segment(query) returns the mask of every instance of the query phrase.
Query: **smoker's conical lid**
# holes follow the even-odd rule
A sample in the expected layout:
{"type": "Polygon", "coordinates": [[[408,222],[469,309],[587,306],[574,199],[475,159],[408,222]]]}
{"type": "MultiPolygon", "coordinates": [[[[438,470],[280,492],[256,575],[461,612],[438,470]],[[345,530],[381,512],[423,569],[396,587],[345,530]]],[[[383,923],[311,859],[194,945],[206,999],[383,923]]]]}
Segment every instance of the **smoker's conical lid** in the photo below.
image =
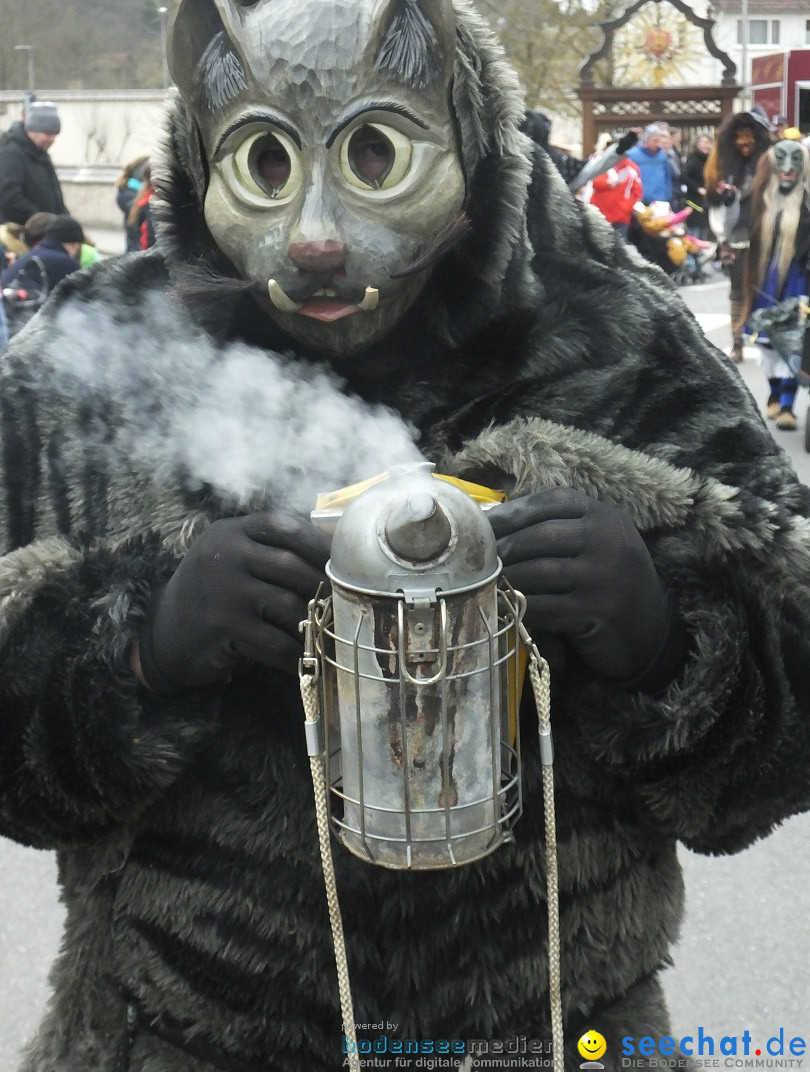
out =
{"type": "Polygon", "coordinates": [[[413,493],[394,505],[388,517],[385,529],[385,541],[397,557],[417,563],[435,560],[448,548],[452,535],[450,520],[442,507],[430,492],[420,490],[413,493]]]}
{"type": "Polygon", "coordinates": [[[335,582],[357,590],[387,594],[440,590],[446,593],[479,585],[492,579],[499,571],[495,537],[490,524],[480,506],[461,489],[432,475],[432,465],[403,466],[391,471],[388,478],[374,485],[349,504],[337,524],[327,572],[335,582]]]}

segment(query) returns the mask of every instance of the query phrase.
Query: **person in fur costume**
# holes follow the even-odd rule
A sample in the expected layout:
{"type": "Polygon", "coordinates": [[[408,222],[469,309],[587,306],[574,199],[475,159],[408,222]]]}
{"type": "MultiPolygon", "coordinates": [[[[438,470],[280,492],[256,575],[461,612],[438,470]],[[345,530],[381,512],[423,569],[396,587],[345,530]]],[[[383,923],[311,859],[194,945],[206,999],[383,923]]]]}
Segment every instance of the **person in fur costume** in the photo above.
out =
{"type": "MultiPolygon", "coordinates": [[[[677,938],[685,899],[676,843],[707,854],[739,851],[810,802],[810,500],[733,370],[706,338],[662,273],[630,251],[597,212],[574,201],[547,155],[519,130],[524,108],[516,78],[485,23],[464,0],[180,0],[171,23],[170,60],[175,85],[162,152],[153,158],[158,242],[151,251],[104,261],[65,280],[8,351],[0,370],[2,473],[0,832],[57,854],[67,923],[43,1023],[22,1059],[22,1072],[333,1072],[345,1059],[296,668],[302,648],[298,625],[323,575],[330,540],[308,520],[315,493],[422,456],[444,473],[485,483],[509,495],[490,516],[507,577],[527,595],[527,624],[552,668],[566,1069],[580,1067],[577,1040],[590,1029],[606,1038],[605,1070],[622,1068],[622,1038],[670,1034],[659,975],[677,938]]],[[[374,867],[334,846],[357,1024],[390,1024],[384,1043],[404,1069],[421,1060],[402,1044],[427,1039],[435,1054],[482,1050],[550,1041],[542,769],[532,704],[522,714],[524,805],[513,843],[463,868],[409,873],[374,867]]]]}
{"type": "Polygon", "coordinates": [[[731,360],[736,363],[742,362],[742,325],[745,306],[745,281],[750,229],[750,199],[752,184],[759,160],[772,143],[767,118],[757,109],[730,115],[720,126],[714,146],[707,159],[704,174],[709,224],[719,243],[723,261],[729,266],[730,282],[730,313],[732,329],[731,360]]]}
{"type": "MultiPolygon", "coordinates": [[[[761,160],[752,188],[751,205],[751,235],[746,278],[746,317],[751,311],[772,306],[786,299],[810,295],[810,153],[799,141],[784,139],[768,150],[761,160]]],[[[781,430],[793,431],[799,426],[793,409],[799,381],[783,358],[769,344],[762,348],[762,361],[769,385],[766,414],[781,430]]]]}

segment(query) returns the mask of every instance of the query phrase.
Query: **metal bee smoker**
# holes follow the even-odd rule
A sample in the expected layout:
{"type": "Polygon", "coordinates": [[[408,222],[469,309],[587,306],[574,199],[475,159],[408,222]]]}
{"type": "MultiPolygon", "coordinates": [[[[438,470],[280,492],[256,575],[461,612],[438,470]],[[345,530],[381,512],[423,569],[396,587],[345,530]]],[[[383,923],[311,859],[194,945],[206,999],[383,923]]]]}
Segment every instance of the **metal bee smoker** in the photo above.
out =
{"type": "Polygon", "coordinates": [[[548,668],[522,624],[526,600],[503,579],[494,534],[484,511],[463,489],[434,474],[428,463],[391,470],[351,500],[336,522],[327,573],[332,593],[315,597],[304,624],[305,650],[299,672],[322,863],[334,945],[346,1052],[351,1072],[360,1072],[349,972],[330,843],[330,826],[347,850],[363,860],[392,869],[425,870],[456,867],[481,859],[509,841],[522,809],[518,709],[526,661],[538,710],[546,833],[546,870],[549,929],[549,991],[555,1072],[563,1072],[564,1043],[561,1012],[559,918],[548,668]]]}
{"type": "Polygon", "coordinates": [[[330,597],[313,602],[308,629],[319,671],[332,799],[332,825],[343,844],[358,857],[390,868],[431,869],[461,865],[483,857],[512,838],[511,830],[521,811],[519,736],[515,731],[514,699],[518,692],[519,627],[524,600],[501,581],[494,534],[483,510],[463,490],[431,475],[431,465],[400,468],[352,501],[336,525],[327,573],[333,589],[330,597]]]}

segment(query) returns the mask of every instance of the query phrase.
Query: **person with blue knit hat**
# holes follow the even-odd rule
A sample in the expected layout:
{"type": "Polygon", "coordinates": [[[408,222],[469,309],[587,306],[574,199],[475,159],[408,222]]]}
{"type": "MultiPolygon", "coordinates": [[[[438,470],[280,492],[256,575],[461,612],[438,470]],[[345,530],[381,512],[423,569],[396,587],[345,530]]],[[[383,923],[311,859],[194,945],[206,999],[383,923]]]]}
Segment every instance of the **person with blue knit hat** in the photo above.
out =
{"type": "Polygon", "coordinates": [[[23,225],[35,212],[52,212],[58,216],[67,212],[61,187],[49,151],[61,129],[61,123],[56,106],[52,102],[36,101],[29,105],[26,118],[14,123],[0,141],[0,222],[11,222],[23,225]]]}

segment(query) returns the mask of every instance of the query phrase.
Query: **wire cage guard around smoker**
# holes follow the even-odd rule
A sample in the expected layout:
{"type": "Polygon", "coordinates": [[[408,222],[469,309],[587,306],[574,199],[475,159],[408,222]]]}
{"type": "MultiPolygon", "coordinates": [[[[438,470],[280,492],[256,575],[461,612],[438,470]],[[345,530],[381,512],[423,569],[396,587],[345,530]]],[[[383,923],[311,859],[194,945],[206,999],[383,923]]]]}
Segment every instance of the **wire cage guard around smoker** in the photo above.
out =
{"type": "Polygon", "coordinates": [[[335,587],[333,596],[314,600],[310,612],[311,635],[321,668],[319,676],[333,830],[348,850],[368,862],[398,869],[432,869],[454,867],[482,858],[509,841],[522,809],[517,711],[525,662],[521,656],[520,626],[525,600],[500,577],[480,586],[417,600],[377,592],[376,598],[335,587]]]}
{"type": "Polygon", "coordinates": [[[317,593],[303,626],[305,642],[299,673],[325,889],[334,943],[343,1030],[351,1045],[348,1062],[352,1072],[361,1072],[348,965],[331,848],[330,827],[349,852],[370,863],[397,869],[446,869],[478,861],[513,839],[512,830],[522,812],[519,710],[524,673],[527,669],[537,707],[546,830],[546,868],[549,933],[548,965],[554,1072],[564,1072],[564,1041],[560,985],[559,901],[554,805],[549,670],[522,623],[527,601],[503,579],[493,530],[478,503],[423,463],[390,471],[351,500],[336,524],[327,572],[332,594],[317,593]]]}

